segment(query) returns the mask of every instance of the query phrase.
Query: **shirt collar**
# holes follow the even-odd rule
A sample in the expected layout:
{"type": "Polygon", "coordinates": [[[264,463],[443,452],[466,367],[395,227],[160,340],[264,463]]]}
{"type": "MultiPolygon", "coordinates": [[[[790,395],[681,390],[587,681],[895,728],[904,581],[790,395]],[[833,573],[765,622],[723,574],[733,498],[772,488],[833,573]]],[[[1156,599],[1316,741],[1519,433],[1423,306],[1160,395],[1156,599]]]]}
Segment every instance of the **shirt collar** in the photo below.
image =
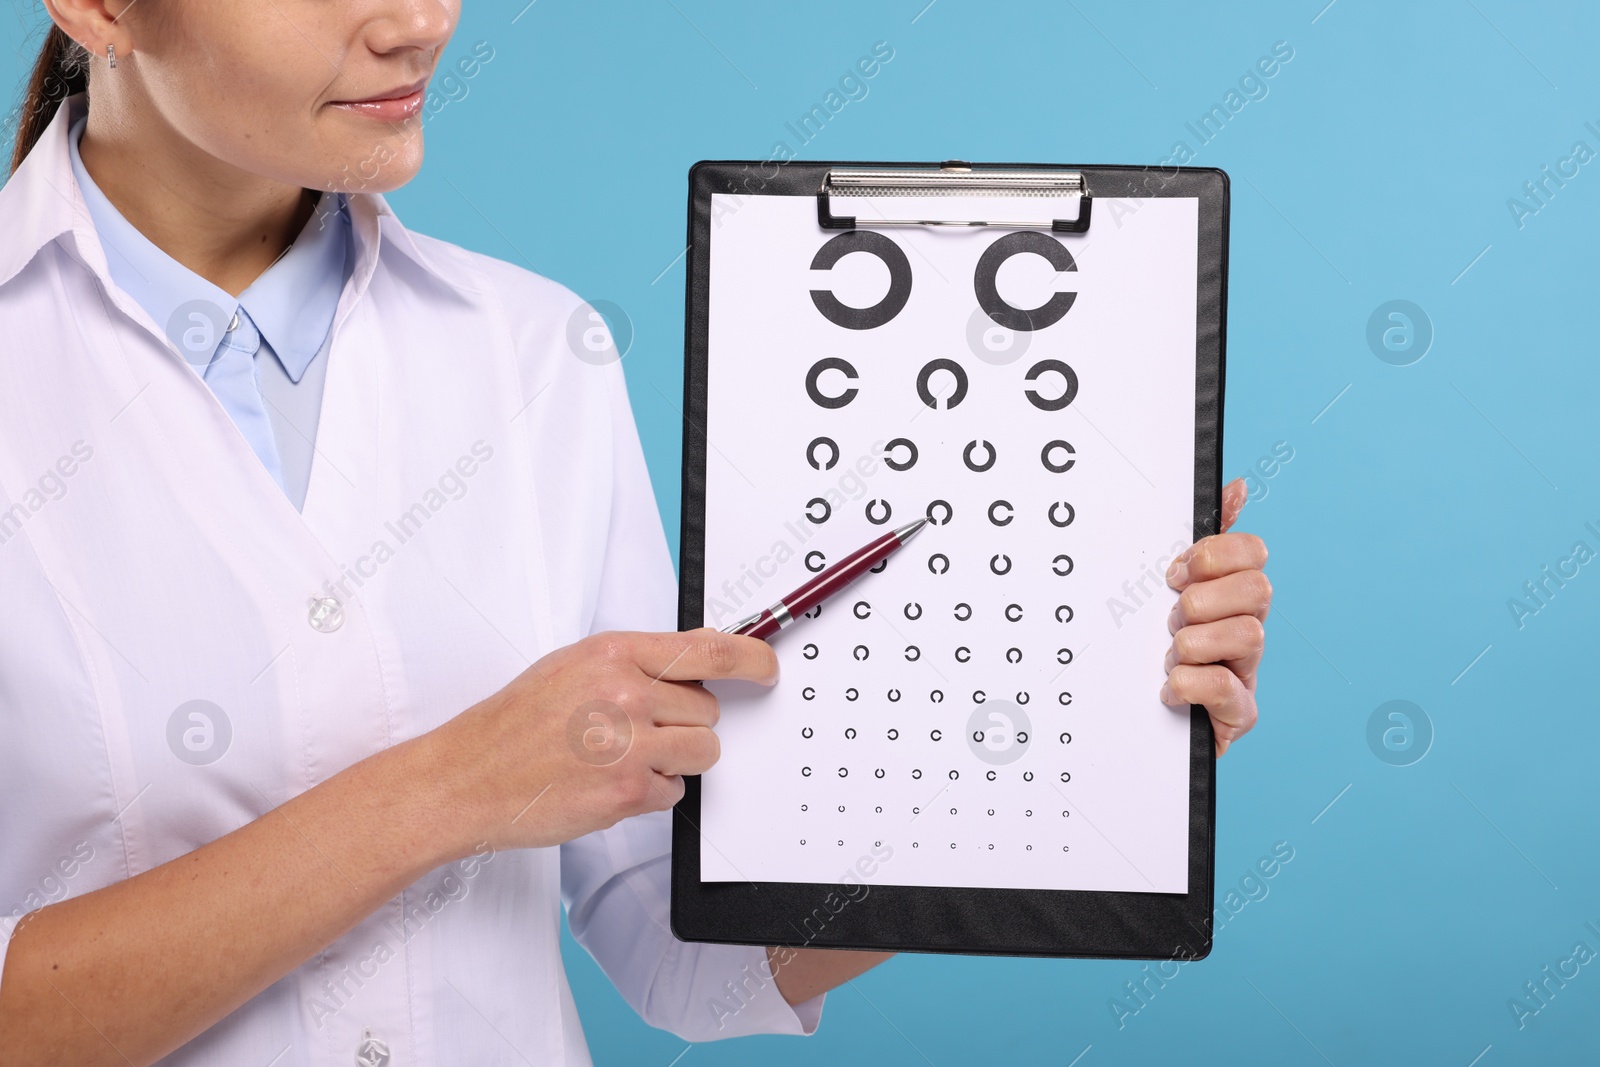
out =
{"type": "MultiPolygon", "coordinates": [[[[68,135],[73,124],[88,111],[88,95],[80,92],[67,97],[16,171],[0,190],[0,286],[4,286],[34,259],[42,248],[57,241],[104,281],[113,284],[106,251],[73,170],[68,135]]],[[[348,293],[338,306],[335,327],[365,290],[384,247],[393,247],[415,263],[443,291],[457,297],[473,291],[458,278],[441,270],[434,253],[425,254],[413,235],[399,221],[381,193],[355,192],[341,194],[351,224],[353,264],[348,293]]]]}
{"type": "Polygon", "coordinates": [[[351,229],[342,193],[324,193],[291,248],[241,294],[239,299],[293,380],[298,382],[314,355],[321,349],[331,327],[345,279],[345,265],[351,229]]]}

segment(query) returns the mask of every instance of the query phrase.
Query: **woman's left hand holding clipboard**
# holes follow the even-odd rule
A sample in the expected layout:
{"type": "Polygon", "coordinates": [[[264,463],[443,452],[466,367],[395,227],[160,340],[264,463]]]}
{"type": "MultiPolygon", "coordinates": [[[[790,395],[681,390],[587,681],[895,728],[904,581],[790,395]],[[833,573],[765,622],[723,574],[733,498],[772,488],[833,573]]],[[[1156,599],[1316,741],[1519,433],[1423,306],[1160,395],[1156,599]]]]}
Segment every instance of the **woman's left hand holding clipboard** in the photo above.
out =
{"type": "Polygon", "coordinates": [[[1217,757],[1255,725],[1258,715],[1255,695],[1257,674],[1264,646],[1264,621],[1271,606],[1272,588],[1263,571],[1268,552],[1260,536],[1228,532],[1247,500],[1245,481],[1238,478],[1224,488],[1220,533],[1199,539],[1174,560],[1167,573],[1167,584],[1181,592],[1167,623],[1174,640],[1166,658],[1167,680],[1161,691],[1161,702],[1173,705],[1201,704],[1207,708],[1215,730],[1217,757]]]}

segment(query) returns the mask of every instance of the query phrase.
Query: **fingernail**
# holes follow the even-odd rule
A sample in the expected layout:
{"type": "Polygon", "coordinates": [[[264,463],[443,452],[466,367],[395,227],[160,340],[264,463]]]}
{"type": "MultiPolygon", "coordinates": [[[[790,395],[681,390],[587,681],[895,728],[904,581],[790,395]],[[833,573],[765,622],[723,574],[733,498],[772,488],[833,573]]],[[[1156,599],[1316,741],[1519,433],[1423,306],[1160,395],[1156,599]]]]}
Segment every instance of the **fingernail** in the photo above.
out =
{"type": "Polygon", "coordinates": [[[1169,585],[1176,588],[1185,583],[1187,579],[1187,562],[1182,556],[1174,560],[1167,571],[1166,578],[1169,585]]]}
{"type": "Polygon", "coordinates": [[[1169,684],[1164,683],[1161,688],[1160,693],[1160,699],[1162,703],[1169,705],[1177,703],[1176,697],[1169,684]]]}
{"type": "Polygon", "coordinates": [[[1169,648],[1164,659],[1164,670],[1170,673],[1173,668],[1177,665],[1179,658],[1174,642],[1169,648]]]}
{"type": "Polygon", "coordinates": [[[1170,612],[1167,622],[1169,633],[1177,630],[1180,617],[1180,606],[1175,603],[1170,612]]]}

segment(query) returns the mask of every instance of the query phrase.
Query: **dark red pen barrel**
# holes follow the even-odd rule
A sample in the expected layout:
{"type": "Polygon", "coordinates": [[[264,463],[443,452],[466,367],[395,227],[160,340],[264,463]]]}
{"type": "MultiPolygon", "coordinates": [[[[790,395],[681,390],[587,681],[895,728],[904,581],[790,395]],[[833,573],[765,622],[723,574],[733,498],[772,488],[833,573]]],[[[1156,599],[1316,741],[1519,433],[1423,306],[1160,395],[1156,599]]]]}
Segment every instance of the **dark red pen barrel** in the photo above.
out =
{"type": "Polygon", "coordinates": [[[796,617],[810,610],[842,588],[846,586],[890,554],[902,544],[897,533],[891,532],[850,554],[803,585],[783,601],[791,614],[796,617]]]}

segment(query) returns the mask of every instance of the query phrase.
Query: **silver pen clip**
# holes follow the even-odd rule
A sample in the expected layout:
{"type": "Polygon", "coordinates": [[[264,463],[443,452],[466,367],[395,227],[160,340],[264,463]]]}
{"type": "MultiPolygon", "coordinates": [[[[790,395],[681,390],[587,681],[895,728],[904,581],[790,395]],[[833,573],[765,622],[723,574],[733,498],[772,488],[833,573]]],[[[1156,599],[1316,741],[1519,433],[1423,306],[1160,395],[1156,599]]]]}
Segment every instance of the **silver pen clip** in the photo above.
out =
{"type": "Polygon", "coordinates": [[[756,612],[721,630],[721,632],[731,634],[737,634],[749,627],[759,620],[762,612],[756,612]]]}

